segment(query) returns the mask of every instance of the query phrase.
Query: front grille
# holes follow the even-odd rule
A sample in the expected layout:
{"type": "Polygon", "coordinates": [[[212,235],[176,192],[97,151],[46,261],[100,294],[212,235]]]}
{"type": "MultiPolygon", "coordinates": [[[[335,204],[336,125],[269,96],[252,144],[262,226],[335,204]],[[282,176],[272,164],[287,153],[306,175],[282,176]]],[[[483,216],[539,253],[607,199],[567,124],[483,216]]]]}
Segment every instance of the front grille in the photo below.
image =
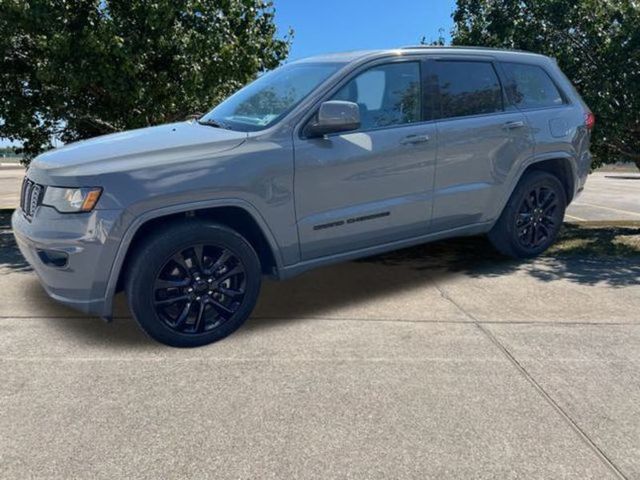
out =
{"type": "Polygon", "coordinates": [[[24,214],[29,218],[31,218],[35,212],[36,208],[41,204],[44,191],[44,187],[43,186],[32,181],[25,177],[22,184],[22,188],[20,200],[20,207],[24,214]]]}

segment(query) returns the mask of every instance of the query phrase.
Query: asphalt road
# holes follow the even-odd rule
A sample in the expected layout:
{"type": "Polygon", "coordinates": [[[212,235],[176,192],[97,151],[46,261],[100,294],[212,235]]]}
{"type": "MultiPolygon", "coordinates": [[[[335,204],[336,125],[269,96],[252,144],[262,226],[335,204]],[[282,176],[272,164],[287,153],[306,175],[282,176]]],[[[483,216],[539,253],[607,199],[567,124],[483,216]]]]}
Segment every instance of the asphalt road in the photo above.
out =
{"type": "Polygon", "coordinates": [[[0,326],[0,478],[95,479],[137,478],[294,479],[394,478],[437,479],[640,479],[640,262],[622,258],[545,257],[525,263],[495,257],[482,239],[454,240],[318,270],[283,283],[266,282],[257,311],[242,329],[221,343],[194,350],[176,350],[150,342],[134,325],[120,296],[115,321],[110,325],[62,307],[46,297],[33,274],[13,248],[6,222],[0,232],[0,326]]]}
{"type": "MultiPolygon", "coordinates": [[[[609,173],[597,172],[590,175],[584,191],[573,203],[568,209],[566,217],[568,221],[633,220],[640,220],[640,174],[632,173],[609,173]]],[[[19,202],[19,193],[24,171],[21,167],[0,167],[0,208],[15,208],[19,202]]]]}

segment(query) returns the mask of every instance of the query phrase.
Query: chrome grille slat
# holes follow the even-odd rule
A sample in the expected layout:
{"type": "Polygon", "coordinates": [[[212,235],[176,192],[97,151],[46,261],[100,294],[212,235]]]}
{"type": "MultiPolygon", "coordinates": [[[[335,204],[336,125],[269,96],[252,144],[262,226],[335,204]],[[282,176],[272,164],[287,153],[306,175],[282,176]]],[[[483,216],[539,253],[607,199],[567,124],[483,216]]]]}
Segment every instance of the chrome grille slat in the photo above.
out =
{"type": "Polygon", "coordinates": [[[22,190],[20,200],[20,207],[27,218],[31,218],[35,212],[36,209],[40,204],[42,200],[42,195],[44,191],[44,187],[41,185],[36,183],[25,177],[22,186],[22,190]]]}

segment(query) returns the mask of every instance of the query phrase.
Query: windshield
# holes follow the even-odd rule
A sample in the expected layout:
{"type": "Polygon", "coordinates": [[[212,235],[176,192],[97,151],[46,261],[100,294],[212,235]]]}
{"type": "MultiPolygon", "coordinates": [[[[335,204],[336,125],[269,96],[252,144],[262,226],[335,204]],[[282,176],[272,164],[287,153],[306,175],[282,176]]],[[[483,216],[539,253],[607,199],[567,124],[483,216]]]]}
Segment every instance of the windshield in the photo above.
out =
{"type": "Polygon", "coordinates": [[[286,65],[263,75],[228,98],[199,120],[203,123],[216,124],[229,129],[247,132],[260,130],[268,127],[273,124],[286,114],[323,81],[336,71],[342,64],[324,63],[308,64],[304,63],[286,65]]]}

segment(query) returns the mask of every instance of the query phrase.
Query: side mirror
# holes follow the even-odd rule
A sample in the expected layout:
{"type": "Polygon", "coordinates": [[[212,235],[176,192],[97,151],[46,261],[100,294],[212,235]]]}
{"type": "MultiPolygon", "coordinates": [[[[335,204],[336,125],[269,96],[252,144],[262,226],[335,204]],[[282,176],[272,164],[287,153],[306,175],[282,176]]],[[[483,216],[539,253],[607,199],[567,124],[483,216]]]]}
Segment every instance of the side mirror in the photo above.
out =
{"type": "Polygon", "coordinates": [[[354,102],[332,100],[332,101],[323,102],[320,107],[315,119],[311,121],[305,130],[308,137],[319,137],[331,133],[350,131],[360,128],[361,123],[359,106],[354,102]]]}

